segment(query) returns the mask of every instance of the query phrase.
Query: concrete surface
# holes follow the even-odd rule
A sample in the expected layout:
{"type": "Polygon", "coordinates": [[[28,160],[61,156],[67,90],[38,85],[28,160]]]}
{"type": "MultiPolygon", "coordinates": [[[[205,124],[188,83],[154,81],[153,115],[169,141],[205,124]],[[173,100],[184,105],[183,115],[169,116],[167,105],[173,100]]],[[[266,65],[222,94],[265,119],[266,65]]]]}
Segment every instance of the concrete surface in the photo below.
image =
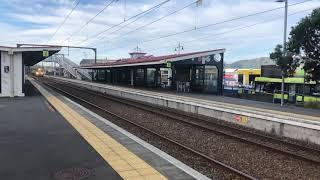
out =
{"type": "Polygon", "coordinates": [[[90,180],[111,179],[122,179],[73,128],[47,103],[43,97],[36,93],[32,97],[14,98],[0,98],[0,179],[7,180],[45,180],[86,179],[90,180]]]}
{"type": "Polygon", "coordinates": [[[48,92],[58,98],[67,105],[74,110],[80,114],[97,127],[113,138],[120,143],[125,147],[162,174],[169,179],[176,180],[189,180],[193,179],[208,180],[208,178],[195,170],[186,165],[180,161],[162,151],[130,133],[91,111],[84,107],[61,95],[53,91],[49,88],[45,88],[48,92]]]}

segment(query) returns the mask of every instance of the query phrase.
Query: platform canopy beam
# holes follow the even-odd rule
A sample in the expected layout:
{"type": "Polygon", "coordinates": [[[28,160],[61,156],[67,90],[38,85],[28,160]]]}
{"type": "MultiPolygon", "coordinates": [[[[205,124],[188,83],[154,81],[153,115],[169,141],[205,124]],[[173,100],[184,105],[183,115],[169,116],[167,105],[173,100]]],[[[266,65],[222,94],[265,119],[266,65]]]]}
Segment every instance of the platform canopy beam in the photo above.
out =
{"type": "Polygon", "coordinates": [[[88,49],[93,51],[95,55],[94,54],[95,58],[95,65],[97,61],[97,48],[89,47],[73,46],[66,46],[56,45],[52,45],[36,44],[17,44],[17,47],[27,46],[38,47],[54,47],[69,48],[84,49],[88,49]]]}

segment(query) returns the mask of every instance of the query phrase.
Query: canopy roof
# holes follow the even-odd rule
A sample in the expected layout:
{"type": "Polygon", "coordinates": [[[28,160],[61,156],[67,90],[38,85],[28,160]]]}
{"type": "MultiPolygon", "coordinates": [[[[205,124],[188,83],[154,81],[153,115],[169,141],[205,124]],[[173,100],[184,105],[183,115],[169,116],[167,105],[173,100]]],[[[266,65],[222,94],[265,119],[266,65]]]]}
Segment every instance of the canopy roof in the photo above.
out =
{"type": "Polygon", "coordinates": [[[109,67],[121,67],[130,66],[149,65],[162,64],[168,62],[173,62],[178,61],[195,58],[198,57],[207,56],[215,54],[224,53],[226,49],[218,49],[214,50],[204,51],[179,54],[173,54],[169,55],[159,56],[148,55],[136,58],[131,58],[121,59],[114,61],[110,62],[93,64],[94,65],[81,66],[81,68],[88,69],[104,68],[109,67]]]}
{"type": "Polygon", "coordinates": [[[24,65],[29,66],[31,66],[47,58],[47,57],[43,56],[43,51],[47,51],[49,52],[48,57],[49,57],[54,54],[60,51],[61,47],[56,47],[52,46],[48,47],[12,47],[0,46],[0,51],[4,51],[10,53],[22,53],[22,59],[24,63],[24,65]]]}

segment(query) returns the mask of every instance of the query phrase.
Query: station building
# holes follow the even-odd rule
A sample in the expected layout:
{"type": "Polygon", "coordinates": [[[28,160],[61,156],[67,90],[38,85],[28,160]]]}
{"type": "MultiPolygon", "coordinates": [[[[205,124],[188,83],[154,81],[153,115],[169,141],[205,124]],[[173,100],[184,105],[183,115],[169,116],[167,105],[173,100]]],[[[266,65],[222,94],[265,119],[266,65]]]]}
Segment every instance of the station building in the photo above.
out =
{"type": "Polygon", "coordinates": [[[125,85],[149,87],[156,88],[164,88],[186,92],[200,92],[216,94],[222,94],[223,90],[223,62],[225,49],[217,49],[206,51],[196,52],[180,54],[176,54],[160,56],[147,55],[143,52],[137,51],[130,53],[130,58],[115,60],[110,62],[81,66],[81,68],[91,70],[93,81],[114,84],[121,84],[125,85]]]}
{"type": "Polygon", "coordinates": [[[5,97],[24,96],[25,71],[25,66],[31,66],[56,53],[60,51],[61,47],[10,47],[0,46],[0,97],[5,97]]]}

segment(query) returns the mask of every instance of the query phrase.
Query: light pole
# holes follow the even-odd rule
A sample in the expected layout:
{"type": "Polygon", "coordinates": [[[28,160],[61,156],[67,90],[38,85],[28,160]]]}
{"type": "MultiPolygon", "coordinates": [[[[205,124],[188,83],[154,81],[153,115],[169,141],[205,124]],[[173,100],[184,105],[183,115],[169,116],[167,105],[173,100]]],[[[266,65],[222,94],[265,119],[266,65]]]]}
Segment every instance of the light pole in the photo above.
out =
{"type": "Polygon", "coordinates": [[[178,51],[178,54],[180,54],[180,50],[184,50],[184,48],[180,43],[179,41],[178,45],[179,46],[175,48],[175,51],[178,51]]]}
{"type": "MultiPolygon", "coordinates": [[[[284,30],[283,47],[283,54],[285,57],[287,53],[286,52],[286,47],[287,31],[287,25],[288,9],[288,0],[278,0],[275,2],[285,2],[285,9],[284,26],[284,30]]],[[[284,104],[284,83],[285,85],[284,80],[284,73],[282,70],[282,75],[281,92],[281,106],[285,105],[284,104]]]]}

